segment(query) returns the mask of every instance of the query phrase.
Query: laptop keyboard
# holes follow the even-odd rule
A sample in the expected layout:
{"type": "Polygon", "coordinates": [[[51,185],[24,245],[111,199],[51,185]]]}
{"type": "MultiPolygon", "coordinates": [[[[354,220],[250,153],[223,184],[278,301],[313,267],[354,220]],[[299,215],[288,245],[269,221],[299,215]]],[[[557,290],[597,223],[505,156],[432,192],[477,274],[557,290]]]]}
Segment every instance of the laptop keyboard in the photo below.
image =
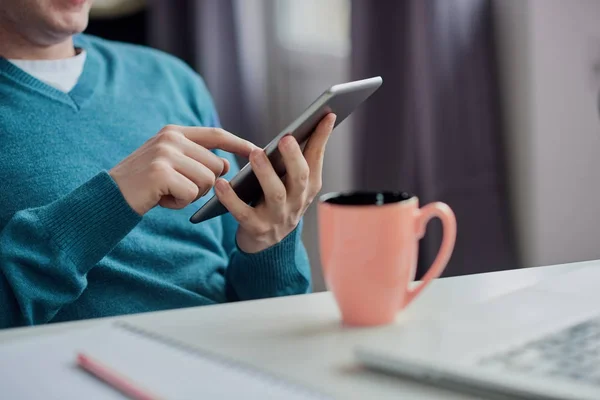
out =
{"type": "Polygon", "coordinates": [[[495,354],[480,360],[480,365],[503,368],[516,372],[533,374],[547,377],[564,378],[594,385],[600,386],[600,316],[594,318],[532,341],[508,351],[495,354]]]}

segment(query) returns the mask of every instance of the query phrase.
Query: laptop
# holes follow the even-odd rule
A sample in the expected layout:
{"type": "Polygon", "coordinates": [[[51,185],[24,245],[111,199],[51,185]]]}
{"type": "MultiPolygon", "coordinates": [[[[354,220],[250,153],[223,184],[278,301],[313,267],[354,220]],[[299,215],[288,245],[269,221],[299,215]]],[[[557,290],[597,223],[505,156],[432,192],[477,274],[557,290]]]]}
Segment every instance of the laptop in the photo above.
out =
{"type": "Polygon", "coordinates": [[[356,349],[356,356],[361,363],[371,368],[451,389],[477,394],[484,398],[551,399],[600,399],[600,263],[591,263],[585,267],[547,278],[532,286],[463,308],[460,312],[430,320],[414,321],[396,326],[375,340],[360,344],[356,349]]]}

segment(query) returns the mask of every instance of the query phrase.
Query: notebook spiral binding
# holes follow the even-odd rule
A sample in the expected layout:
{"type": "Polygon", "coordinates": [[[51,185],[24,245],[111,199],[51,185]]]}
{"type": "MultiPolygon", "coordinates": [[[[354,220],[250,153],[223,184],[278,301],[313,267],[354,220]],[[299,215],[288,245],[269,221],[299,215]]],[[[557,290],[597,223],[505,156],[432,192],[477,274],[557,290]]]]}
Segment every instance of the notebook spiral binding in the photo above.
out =
{"type": "Polygon", "coordinates": [[[122,321],[118,321],[113,323],[118,327],[123,329],[133,334],[142,336],[156,341],[164,345],[183,351],[187,354],[193,354],[212,361],[228,368],[258,379],[273,386],[292,388],[297,392],[309,395],[316,399],[331,399],[330,397],[302,385],[276,375],[259,369],[246,363],[232,360],[230,358],[206,351],[169,337],[152,332],[122,321]]]}

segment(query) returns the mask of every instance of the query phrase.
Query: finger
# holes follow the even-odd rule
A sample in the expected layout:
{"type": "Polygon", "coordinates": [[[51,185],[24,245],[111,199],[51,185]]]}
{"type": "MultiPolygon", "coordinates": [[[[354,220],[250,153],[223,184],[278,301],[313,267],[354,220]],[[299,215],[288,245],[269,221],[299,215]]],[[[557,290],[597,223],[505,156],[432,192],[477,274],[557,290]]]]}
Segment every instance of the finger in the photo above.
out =
{"type": "Polygon", "coordinates": [[[223,158],[222,157],[222,161],[224,162],[224,168],[220,176],[225,176],[230,170],[230,163],[227,159],[223,158]]]}
{"type": "Polygon", "coordinates": [[[186,206],[182,204],[184,203],[179,204],[177,199],[170,195],[166,195],[168,196],[163,196],[160,200],[158,204],[162,207],[164,208],[175,209],[180,209],[185,207],[186,206]]]}
{"type": "Polygon", "coordinates": [[[225,166],[225,160],[204,147],[186,138],[181,141],[182,150],[185,155],[194,160],[202,164],[212,171],[216,178],[222,176],[225,166]]]}
{"type": "Polygon", "coordinates": [[[172,164],[174,169],[196,185],[198,190],[197,197],[203,197],[213,187],[216,179],[215,173],[203,164],[193,159],[182,154],[181,154],[172,160],[172,164]]]}
{"type": "Polygon", "coordinates": [[[166,208],[177,209],[183,208],[195,200],[198,195],[198,186],[193,182],[177,171],[173,171],[169,176],[167,185],[169,193],[169,195],[163,196],[159,202],[159,205],[166,208]]]}
{"type": "Polygon", "coordinates": [[[307,187],[309,178],[309,166],[296,139],[291,136],[285,136],[279,143],[278,147],[282,157],[286,170],[285,184],[287,191],[288,202],[293,202],[300,206],[304,203],[304,193],[307,187]]]}
{"type": "MultiPolygon", "coordinates": [[[[230,166],[228,161],[218,156],[203,146],[196,143],[185,136],[184,131],[186,127],[171,125],[166,125],[155,138],[159,143],[156,147],[157,155],[169,158],[172,154],[172,149],[176,148],[181,151],[186,155],[202,163],[214,172],[216,177],[226,174],[229,170],[230,166]]],[[[201,128],[204,129],[213,129],[211,128],[201,128]]]]}
{"type": "Polygon", "coordinates": [[[263,150],[254,150],[250,155],[250,163],[255,174],[262,188],[264,194],[265,202],[270,211],[271,216],[276,219],[282,216],[285,210],[286,197],[286,188],[282,181],[275,171],[271,163],[263,150]]]}
{"type": "Polygon", "coordinates": [[[253,226],[258,222],[258,218],[255,209],[245,203],[240,199],[227,181],[221,178],[217,180],[215,187],[215,192],[219,200],[228,210],[239,223],[245,228],[253,226]]]}
{"type": "Polygon", "coordinates": [[[304,155],[310,169],[309,184],[311,187],[311,194],[314,195],[321,189],[323,162],[325,148],[331,132],[334,126],[336,118],[335,114],[330,113],[320,122],[312,136],[310,138],[304,149],[304,155]]]}
{"type": "Polygon", "coordinates": [[[185,136],[192,141],[210,150],[215,149],[219,149],[245,157],[248,157],[252,150],[256,149],[258,147],[250,142],[220,128],[192,127],[178,127],[185,136]]]}

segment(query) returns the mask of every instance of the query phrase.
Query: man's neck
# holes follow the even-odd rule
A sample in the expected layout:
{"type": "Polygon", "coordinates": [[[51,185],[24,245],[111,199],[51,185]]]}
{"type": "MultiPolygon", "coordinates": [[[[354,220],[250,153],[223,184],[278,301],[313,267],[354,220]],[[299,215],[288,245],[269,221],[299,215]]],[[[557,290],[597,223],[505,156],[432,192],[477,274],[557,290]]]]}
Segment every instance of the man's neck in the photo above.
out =
{"type": "Polygon", "coordinates": [[[72,57],[76,55],[73,43],[72,36],[68,36],[64,40],[49,44],[38,44],[17,33],[13,33],[5,30],[0,26],[0,56],[9,59],[40,60],[62,59],[72,57]]]}

